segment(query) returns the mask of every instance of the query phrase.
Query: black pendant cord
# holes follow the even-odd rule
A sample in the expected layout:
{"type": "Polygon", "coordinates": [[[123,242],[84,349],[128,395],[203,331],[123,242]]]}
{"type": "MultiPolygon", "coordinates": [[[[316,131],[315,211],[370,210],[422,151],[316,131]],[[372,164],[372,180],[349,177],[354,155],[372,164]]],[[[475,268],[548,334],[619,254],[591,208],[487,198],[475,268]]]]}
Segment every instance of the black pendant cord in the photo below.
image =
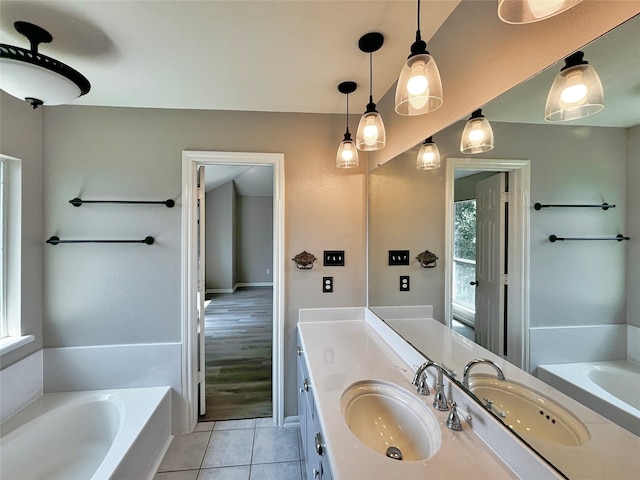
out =
{"type": "Polygon", "coordinates": [[[417,35],[419,38],[420,32],[420,0],[418,0],[417,3],[417,35]]]}
{"type": "Polygon", "coordinates": [[[349,95],[347,92],[346,97],[346,131],[347,135],[349,132],[349,128],[348,124],[349,124],[348,120],[349,116],[349,95]]]}
{"type": "Polygon", "coordinates": [[[370,66],[370,99],[369,103],[373,103],[372,90],[372,52],[369,52],[370,66]]]}

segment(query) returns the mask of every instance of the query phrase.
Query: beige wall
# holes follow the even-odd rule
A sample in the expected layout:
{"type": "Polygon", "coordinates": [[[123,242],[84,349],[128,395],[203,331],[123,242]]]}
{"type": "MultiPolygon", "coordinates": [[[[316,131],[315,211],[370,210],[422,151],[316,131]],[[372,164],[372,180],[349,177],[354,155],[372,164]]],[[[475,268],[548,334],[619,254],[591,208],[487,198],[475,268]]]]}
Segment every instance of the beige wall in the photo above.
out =
{"type": "Polygon", "coordinates": [[[244,196],[238,196],[238,220],[236,245],[237,279],[238,283],[268,283],[273,281],[273,201],[272,197],[244,196]]]}
{"type": "Polygon", "coordinates": [[[35,335],[35,341],[3,356],[0,364],[0,368],[4,368],[38,350],[42,347],[42,302],[43,296],[42,273],[42,255],[44,243],[42,224],[43,220],[42,205],[43,201],[42,122],[43,109],[33,110],[25,103],[0,91],[0,153],[20,159],[22,181],[21,252],[18,261],[21,272],[21,278],[18,285],[12,284],[7,287],[11,290],[18,290],[17,295],[20,300],[19,311],[22,324],[22,335],[35,335]]]}
{"type": "Polygon", "coordinates": [[[45,346],[63,346],[180,341],[181,150],[283,152],[285,157],[285,297],[286,415],[295,415],[295,329],[299,307],[359,306],[365,303],[365,228],[364,221],[366,164],[352,171],[335,169],[335,152],[342,135],[344,116],[324,115],[195,111],[63,106],[46,108],[44,115],[45,187],[45,235],[75,238],[154,235],[157,242],[154,246],[62,245],[45,249],[45,346]],[[329,271],[335,278],[335,293],[321,293],[321,276],[329,274],[320,264],[310,271],[297,271],[290,259],[304,249],[320,257],[323,249],[345,249],[346,267],[329,271]],[[176,198],[178,204],[172,209],[155,206],[92,206],[73,208],[67,201],[77,195],[95,198],[144,199],[176,198]]]}
{"type": "Polygon", "coordinates": [[[205,196],[205,237],[206,241],[205,248],[205,289],[230,290],[234,285],[235,243],[234,239],[236,219],[235,212],[236,196],[233,182],[228,182],[208,192],[205,196]]]}

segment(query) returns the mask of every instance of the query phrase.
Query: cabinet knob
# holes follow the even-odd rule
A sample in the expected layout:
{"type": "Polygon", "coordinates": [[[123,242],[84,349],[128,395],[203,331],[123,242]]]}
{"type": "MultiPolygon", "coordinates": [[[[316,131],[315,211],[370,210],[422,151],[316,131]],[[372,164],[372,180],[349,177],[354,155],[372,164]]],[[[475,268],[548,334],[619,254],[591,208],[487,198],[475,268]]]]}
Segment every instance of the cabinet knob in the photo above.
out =
{"type": "Polygon", "coordinates": [[[300,393],[308,392],[310,387],[310,384],[308,379],[306,377],[303,381],[302,389],[301,387],[299,390],[300,393]]]}
{"type": "Polygon", "coordinates": [[[324,454],[324,447],[322,443],[321,435],[319,432],[315,434],[315,449],[317,454],[321,456],[325,455],[324,454]]]}
{"type": "Polygon", "coordinates": [[[298,356],[302,355],[303,351],[301,347],[302,346],[297,346],[297,354],[298,356]]]}

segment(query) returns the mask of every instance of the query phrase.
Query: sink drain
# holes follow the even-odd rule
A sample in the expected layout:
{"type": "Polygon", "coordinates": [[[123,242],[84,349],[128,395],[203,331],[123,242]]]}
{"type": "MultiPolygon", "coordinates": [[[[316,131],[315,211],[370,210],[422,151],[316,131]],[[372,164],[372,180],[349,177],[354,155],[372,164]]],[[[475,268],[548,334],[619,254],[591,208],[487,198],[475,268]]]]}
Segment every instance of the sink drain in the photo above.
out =
{"type": "Polygon", "coordinates": [[[400,449],[394,446],[391,446],[387,448],[386,452],[386,456],[392,459],[401,460],[402,460],[402,453],[400,449]]]}

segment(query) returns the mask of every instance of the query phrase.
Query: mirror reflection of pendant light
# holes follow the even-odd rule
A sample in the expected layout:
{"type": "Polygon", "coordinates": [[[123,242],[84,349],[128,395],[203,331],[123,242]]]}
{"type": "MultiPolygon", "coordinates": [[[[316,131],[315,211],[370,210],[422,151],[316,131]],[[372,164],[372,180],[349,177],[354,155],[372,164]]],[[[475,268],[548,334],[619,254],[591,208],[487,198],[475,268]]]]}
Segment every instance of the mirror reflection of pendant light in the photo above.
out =
{"type": "Polygon", "coordinates": [[[487,119],[482,115],[481,108],[472,113],[472,115],[465,125],[462,135],[460,149],[462,153],[469,154],[476,154],[491,151],[494,147],[494,138],[491,126],[487,119]]]}
{"type": "Polygon", "coordinates": [[[545,110],[545,120],[551,122],[560,122],[573,120],[589,116],[598,112],[604,108],[604,97],[602,85],[598,75],[593,67],[589,66],[587,61],[583,60],[584,52],[578,51],[565,59],[565,65],[557,75],[548,94],[545,110]]]}
{"type": "Polygon", "coordinates": [[[336,156],[336,167],[341,168],[353,168],[359,166],[358,152],[349,132],[348,121],[349,110],[348,107],[348,95],[356,90],[357,84],[352,81],[347,81],[339,84],[338,89],[340,92],[346,95],[346,129],[343,140],[341,143],[336,156]]]}
{"type": "Polygon", "coordinates": [[[437,146],[434,142],[432,137],[428,137],[423,143],[418,153],[417,159],[416,168],[420,170],[426,170],[438,168],[441,166],[440,158],[440,154],[437,146]]]}
{"type": "Polygon", "coordinates": [[[513,24],[520,24],[536,22],[553,16],[563,12],[581,2],[583,0],[500,0],[498,7],[498,16],[503,22],[513,24]]]}
{"type": "Polygon", "coordinates": [[[382,149],[386,143],[386,134],[384,124],[381,116],[376,109],[376,105],[373,101],[372,92],[372,53],[380,49],[384,42],[384,38],[382,34],[378,32],[371,32],[362,36],[359,41],[359,47],[362,52],[369,53],[369,68],[370,91],[369,102],[363,115],[360,120],[357,131],[356,138],[356,145],[359,150],[366,151],[372,151],[382,149]]]}
{"type": "Polygon", "coordinates": [[[426,49],[426,43],[421,39],[420,30],[420,0],[418,1],[416,41],[411,45],[411,53],[402,69],[397,83],[395,95],[395,110],[398,114],[410,116],[420,115],[434,111],[443,104],[442,84],[438,68],[434,60],[426,49]]]}
{"type": "Polygon", "coordinates": [[[14,23],[15,29],[30,40],[30,49],[23,48],[5,44],[0,44],[0,65],[2,72],[0,79],[0,88],[11,95],[29,103],[34,109],[41,105],[58,105],[67,103],[80,96],[88,93],[91,87],[90,83],[84,76],[74,69],[59,61],[38,52],[38,44],[43,43],[50,43],[53,38],[47,31],[31,23],[18,21],[14,23]]]}

